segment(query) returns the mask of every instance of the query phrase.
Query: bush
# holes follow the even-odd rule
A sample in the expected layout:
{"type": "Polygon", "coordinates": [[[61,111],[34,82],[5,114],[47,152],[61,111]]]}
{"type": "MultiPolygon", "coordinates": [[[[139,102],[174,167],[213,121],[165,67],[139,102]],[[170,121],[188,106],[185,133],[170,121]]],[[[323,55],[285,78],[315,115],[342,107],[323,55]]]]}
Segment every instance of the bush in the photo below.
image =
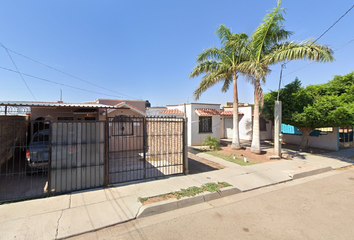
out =
{"type": "Polygon", "coordinates": [[[219,143],[217,139],[217,138],[209,136],[208,136],[204,139],[203,146],[209,146],[210,149],[216,150],[220,150],[221,148],[219,143]]]}

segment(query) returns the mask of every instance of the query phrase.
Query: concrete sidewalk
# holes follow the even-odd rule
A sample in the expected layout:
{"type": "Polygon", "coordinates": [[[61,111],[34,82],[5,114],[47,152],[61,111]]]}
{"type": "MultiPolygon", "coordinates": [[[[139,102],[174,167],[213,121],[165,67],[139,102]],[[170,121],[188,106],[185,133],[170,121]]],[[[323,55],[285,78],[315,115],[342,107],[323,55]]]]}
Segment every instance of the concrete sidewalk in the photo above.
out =
{"type": "Polygon", "coordinates": [[[135,182],[104,189],[93,189],[60,196],[0,205],[0,239],[59,239],[106,227],[134,219],[204,202],[217,198],[276,184],[352,165],[354,150],[349,149],[334,153],[319,155],[305,153],[291,152],[294,156],[293,160],[284,160],[241,167],[204,153],[193,152],[198,156],[225,165],[224,169],[190,175],[175,176],[157,180],[135,182]],[[222,188],[221,192],[200,194],[194,197],[168,200],[143,206],[138,200],[139,197],[151,197],[176,191],[193,186],[200,186],[206,183],[219,181],[230,183],[233,187],[222,188]]]}

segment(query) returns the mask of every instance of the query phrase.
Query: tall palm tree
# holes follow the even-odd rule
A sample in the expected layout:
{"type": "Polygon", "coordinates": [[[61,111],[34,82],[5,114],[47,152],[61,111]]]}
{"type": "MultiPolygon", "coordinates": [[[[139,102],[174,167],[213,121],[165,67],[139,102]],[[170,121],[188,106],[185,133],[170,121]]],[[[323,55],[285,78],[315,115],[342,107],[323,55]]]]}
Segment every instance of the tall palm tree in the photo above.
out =
{"type": "Polygon", "coordinates": [[[239,130],[238,101],[237,80],[239,75],[244,73],[239,68],[240,63],[247,60],[245,50],[248,43],[248,37],[245,33],[237,34],[232,33],[228,27],[227,29],[224,25],[220,25],[216,32],[216,33],[221,41],[222,47],[219,48],[213,47],[206,49],[197,56],[197,64],[190,75],[191,78],[204,74],[198,87],[194,92],[194,96],[195,100],[198,100],[202,93],[217,83],[223,82],[222,91],[225,92],[229,89],[231,82],[233,83],[233,132],[232,149],[240,149],[241,147],[239,139],[239,130]],[[233,45],[227,44],[232,41],[233,45]]]}
{"type": "MultiPolygon", "coordinates": [[[[284,19],[283,15],[284,9],[279,7],[282,1],[278,0],[277,5],[271,12],[264,17],[263,21],[257,29],[253,33],[249,45],[249,60],[240,63],[239,67],[240,71],[250,73],[252,76],[252,83],[254,86],[254,112],[253,131],[251,151],[258,154],[261,152],[260,143],[259,114],[259,106],[262,101],[263,95],[261,83],[265,83],[266,76],[270,73],[269,66],[280,62],[301,59],[322,62],[334,61],[333,52],[328,46],[315,43],[315,41],[308,40],[300,42],[293,42],[286,41],[293,33],[285,30],[283,24],[284,19]]],[[[232,45],[237,43],[228,42],[232,45]]]]}

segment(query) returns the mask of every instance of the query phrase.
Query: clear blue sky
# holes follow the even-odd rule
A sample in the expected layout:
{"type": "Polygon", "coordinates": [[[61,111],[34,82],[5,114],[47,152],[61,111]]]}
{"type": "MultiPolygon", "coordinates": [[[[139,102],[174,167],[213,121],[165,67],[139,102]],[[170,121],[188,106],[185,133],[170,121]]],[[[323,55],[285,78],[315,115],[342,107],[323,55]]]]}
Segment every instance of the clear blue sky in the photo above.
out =
{"type": "MultiPolygon", "coordinates": [[[[221,1],[201,0],[158,1],[110,0],[101,1],[83,0],[30,0],[12,1],[2,1],[0,12],[1,43],[9,49],[107,89],[102,89],[53,70],[10,52],[20,72],[94,92],[86,92],[24,76],[25,81],[38,101],[59,101],[61,88],[64,102],[77,102],[90,101],[100,98],[128,98],[149,100],[155,106],[193,102],[193,92],[202,78],[189,79],[189,74],[194,66],[197,54],[207,47],[219,46],[219,41],[214,33],[220,23],[232,29],[235,33],[244,32],[250,35],[261,22],[267,11],[276,5],[276,0],[221,1]]],[[[354,41],[341,48],[345,44],[354,39],[354,9],[317,42],[330,45],[335,51],[336,62],[324,64],[315,63],[308,66],[309,62],[302,61],[290,62],[284,72],[284,84],[290,83],[296,76],[306,85],[310,84],[325,83],[335,75],[344,75],[354,70],[354,41]]],[[[290,40],[316,39],[354,4],[349,0],[333,1],[313,0],[282,0],[282,7],[286,7],[285,23],[286,29],[295,32],[290,40]]],[[[35,100],[19,75],[0,68],[1,90],[0,100],[35,100]]],[[[217,85],[204,93],[198,102],[223,104],[228,101],[232,101],[232,91],[221,93],[221,85],[217,85]]],[[[239,82],[239,101],[253,103],[253,87],[240,77],[239,82]]],[[[280,65],[275,65],[263,88],[265,92],[277,89],[279,79],[280,65]]],[[[0,67],[16,70],[5,49],[0,47],[0,67]]]]}

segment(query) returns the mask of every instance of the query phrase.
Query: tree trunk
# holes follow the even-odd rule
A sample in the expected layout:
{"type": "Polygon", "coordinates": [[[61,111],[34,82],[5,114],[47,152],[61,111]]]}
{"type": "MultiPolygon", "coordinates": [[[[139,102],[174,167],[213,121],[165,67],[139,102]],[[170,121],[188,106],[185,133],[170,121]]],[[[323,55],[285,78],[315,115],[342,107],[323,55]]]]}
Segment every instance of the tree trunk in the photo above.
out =
{"type": "Polygon", "coordinates": [[[310,133],[315,129],[307,128],[297,128],[301,131],[302,135],[301,143],[299,147],[299,151],[301,148],[301,150],[305,150],[309,148],[308,144],[309,138],[310,133]]]}
{"type": "Polygon", "coordinates": [[[239,125],[238,106],[238,98],[237,83],[237,79],[238,77],[235,73],[233,76],[233,138],[231,148],[236,150],[241,149],[241,147],[239,137],[239,125]]]}
{"type": "Polygon", "coordinates": [[[261,153],[260,140],[260,136],[259,117],[259,92],[258,90],[260,82],[257,79],[255,83],[254,100],[254,106],[253,129],[252,137],[251,152],[254,153],[259,154],[261,153]]]}

